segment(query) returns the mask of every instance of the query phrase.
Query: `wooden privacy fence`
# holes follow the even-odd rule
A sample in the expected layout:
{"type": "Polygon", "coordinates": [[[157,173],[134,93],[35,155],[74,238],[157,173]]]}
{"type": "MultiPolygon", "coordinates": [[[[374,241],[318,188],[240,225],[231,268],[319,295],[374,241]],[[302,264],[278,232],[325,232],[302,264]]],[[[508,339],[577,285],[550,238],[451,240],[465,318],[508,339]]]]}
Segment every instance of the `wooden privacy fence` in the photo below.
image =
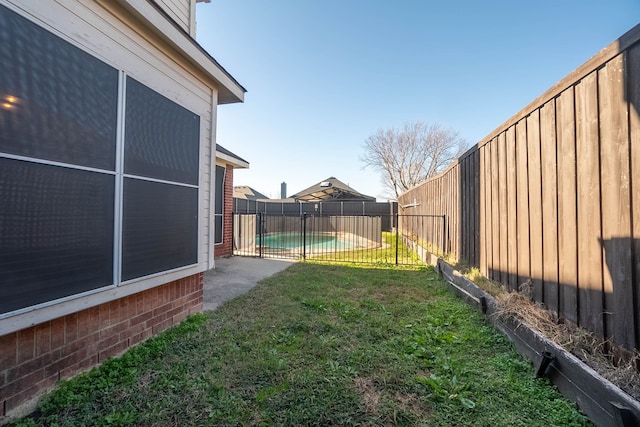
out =
{"type": "Polygon", "coordinates": [[[479,267],[484,275],[513,289],[529,284],[532,297],[559,315],[630,351],[639,350],[640,334],[640,24],[554,86],[469,150],[442,174],[419,185],[400,196],[401,213],[446,215],[446,250],[452,258],[479,267]]]}

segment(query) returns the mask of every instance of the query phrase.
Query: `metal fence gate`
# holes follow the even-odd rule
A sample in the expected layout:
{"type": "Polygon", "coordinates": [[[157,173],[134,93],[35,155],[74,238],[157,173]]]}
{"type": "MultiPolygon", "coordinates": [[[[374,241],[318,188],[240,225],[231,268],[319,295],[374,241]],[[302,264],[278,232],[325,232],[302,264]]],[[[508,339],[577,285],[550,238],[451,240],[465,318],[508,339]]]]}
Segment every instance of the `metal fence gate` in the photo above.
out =
{"type": "Polygon", "coordinates": [[[289,215],[257,213],[247,214],[236,213],[233,217],[233,241],[234,255],[258,257],[305,259],[362,263],[385,263],[407,265],[415,265],[424,264],[420,254],[426,251],[440,255],[445,255],[447,248],[445,221],[444,215],[321,215],[315,214],[289,215]]]}

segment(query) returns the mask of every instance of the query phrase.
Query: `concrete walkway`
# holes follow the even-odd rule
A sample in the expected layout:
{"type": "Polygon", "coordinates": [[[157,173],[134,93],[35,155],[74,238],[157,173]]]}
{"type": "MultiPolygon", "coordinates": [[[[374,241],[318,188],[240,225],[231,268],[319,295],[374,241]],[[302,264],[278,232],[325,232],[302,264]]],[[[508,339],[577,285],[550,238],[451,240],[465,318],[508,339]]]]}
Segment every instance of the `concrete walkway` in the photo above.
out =
{"type": "Polygon", "coordinates": [[[215,269],[206,272],[204,278],[204,299],[203,310],[214,310],[228,300],[232,299],[248,291],[252,288],[261,280],[285,269],[295,261],[283,260],[278,260],[235,256],[237,257],[217,258],[215,261],[215,269]]]}

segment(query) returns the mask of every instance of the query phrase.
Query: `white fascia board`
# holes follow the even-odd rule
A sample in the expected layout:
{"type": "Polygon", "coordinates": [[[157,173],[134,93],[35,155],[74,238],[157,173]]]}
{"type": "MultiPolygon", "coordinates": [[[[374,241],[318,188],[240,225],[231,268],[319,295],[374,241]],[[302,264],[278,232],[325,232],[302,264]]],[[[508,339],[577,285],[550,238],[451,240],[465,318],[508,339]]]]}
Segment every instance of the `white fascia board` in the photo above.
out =
{"type": "Polygon", "coordinates": [[[247,162],[220,152],[221,151],[216,151],[216,160],[221,160],[233,166],[234,168],[239,169],[248,169],[249,167],[249,163],[247,162]]]}
{"type": "Polygon", "coordinates": [[[155,33],[173,47],[194,65],[205,73],[218,84],[218,104],[243,102],[246,90],[200,46],[189,35],[183,31],[147,0],[115,0],[119,4],[135,16],[155,33]]]}

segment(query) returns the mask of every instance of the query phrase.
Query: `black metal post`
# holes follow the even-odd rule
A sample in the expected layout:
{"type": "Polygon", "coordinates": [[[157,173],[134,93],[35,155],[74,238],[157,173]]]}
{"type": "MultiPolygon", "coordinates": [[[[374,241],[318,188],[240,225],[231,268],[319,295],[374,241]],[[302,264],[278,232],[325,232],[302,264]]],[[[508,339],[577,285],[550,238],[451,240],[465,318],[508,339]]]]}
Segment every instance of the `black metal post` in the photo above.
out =
{"type": "Polygon", "coordinates": [[[398,262],[398,254],[399,242],[398,244],[399,236],[399,226],[398,213],[395,214],[396,230],[396,236],[395,255],[395,263],[397,266],[398,262]]]}
{"type": "MultiPolygon", "coordinates": [[[[235,233],[236,213],[232,212],[231,217],[231,231],[232,229],[231,237],[231,241],[232,255],[235,255],[236,243],[237,245],[235,233]]],[[[240,227],[238,226],[239,231],[238,232],[238,236],[240,239],[240,227]]]]}
{"type": "Polygon", "coordinates": [[[304,212],[302,218],[302,222],[303,248],[303,259],[306,259],[306,226],[307,214],[308,213],[304,212]]]}
{"type": "Polygon", "coordinates": [[[260,211],[257,214],[258,223],[259,243],[259,257],[262,258],[263,256],[263,215],[260,211]]]}

